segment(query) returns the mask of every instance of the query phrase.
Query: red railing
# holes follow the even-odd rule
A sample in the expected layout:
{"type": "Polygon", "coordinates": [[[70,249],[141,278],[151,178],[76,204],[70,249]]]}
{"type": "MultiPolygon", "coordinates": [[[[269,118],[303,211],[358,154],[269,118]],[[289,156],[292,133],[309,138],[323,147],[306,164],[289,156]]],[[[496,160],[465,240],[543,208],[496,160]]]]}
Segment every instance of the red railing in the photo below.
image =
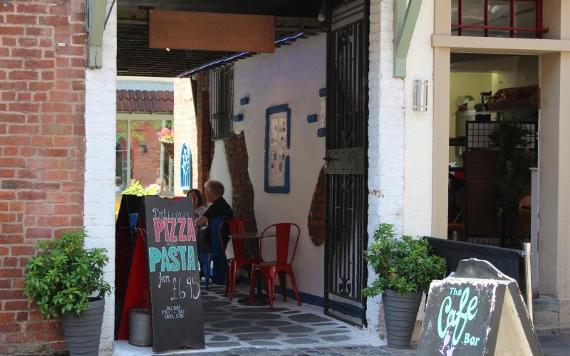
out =
{"type": "Polygon", "coordinates": [[[489,0],[484,0],[484,10],[483,23],[479,24],[465,24],[463,20],[463,4],[464,0],[457,0],[457,23],[452,23],[452,30],[456,30],[459,36],[463,35],[463,30],[467,29],[482,30],[485,38],[489,36],[489,30],[502,31],[508,31],[511,38],[516,36],[514,35],[519,32],[534,33],[536,38],[542,38],[543,33],[545,33],[549,30],[543,28],[542,13],[542,0],[517,0],[520,2],[534,2],[535,20],[535,28],[523,27],[517,27],[517,15],[515,11],[515,0],[504,0],[510,2],[510,21],[509,26],[505,26],[489,25],[489,0]]]}

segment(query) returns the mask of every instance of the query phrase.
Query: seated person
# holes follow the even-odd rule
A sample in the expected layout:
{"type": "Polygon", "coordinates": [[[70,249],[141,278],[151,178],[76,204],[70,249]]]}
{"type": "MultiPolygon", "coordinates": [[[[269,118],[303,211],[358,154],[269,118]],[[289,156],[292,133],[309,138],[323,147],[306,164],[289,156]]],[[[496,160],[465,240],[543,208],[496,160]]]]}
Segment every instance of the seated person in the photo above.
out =
{"type": "Polygon", "coordinates": [[[218,218],[229,219],[233,218],[233,210],[223,197],[224,191],[224,187],[222,183],[214,180],[210,180],[205,183],[204,195],[209,205],[201,217],[196,220],[196,226],[201,227],[206,226],[203,236],[206,244],[210,245],[211,241],[218,236],[211,236],[212,232],[212,226],[208,222],[218,218]]]}
{"type": "Polygon", "coordinates": [[[187,198],[189,198],[192,202],[195,214],[195,220],[203,215],[206,209],[203,196],[201,192],[197,189],[191,189],[187,194],[187,198]]]}

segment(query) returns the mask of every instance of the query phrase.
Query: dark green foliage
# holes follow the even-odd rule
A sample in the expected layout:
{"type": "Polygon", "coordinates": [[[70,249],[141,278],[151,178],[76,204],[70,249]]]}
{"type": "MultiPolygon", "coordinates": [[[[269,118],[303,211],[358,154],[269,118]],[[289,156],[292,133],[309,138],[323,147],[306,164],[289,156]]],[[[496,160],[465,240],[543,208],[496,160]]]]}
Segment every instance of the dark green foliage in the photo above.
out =
{"type": "Polygon", "coordinates": [[[395,237],[393,225],[387,224],[381,224],[374,234],[374,240],[365,253],[366,259],[377,275],[376,279],[372,285],[363,290],[363,294],[367,297],[375,296],[381,294],[386,290],[390,289],[405,295],[418,291],[427,291],[432,280],[444,278],[446,270],[446,263],[444,258],[431,254],[429,243],[425,240],[416,240],[409,236],[395,237]]]}
{"type": "Polygon", "coordinates": [[[48,319],[52,319],[66,313],[71,313],[79,317],[87,308],[90,297],[103,297],[110,292],[110,285],[103,278],[103,269],[108,261],[106,250],[101,248],[87,249],[83,248],[85,233],[81,230],[65,233],[60,240],[45,240],[37,243],[38,254],[30,259],[26,267],[25,282],[25,294],[31,301],[36,303],[40,312],[48,319]]]}
{"type": "Polygon", "coordinates": [[[496,182],[494,198],[498,216],[507,218],[504,234],[509,235],[513,232],[515,216],[517,216],[519,200],[525,195],[530,193],[529,191],[531,175],[529,168],[535,164],[536,158],[536,154],[525,150],[527,143],[525,136],[529,133],[521,125],[514,121],[499,120],[496,129],[489,136],[494,145],[498,150],[498,157],[496,171],[496,182]]]}

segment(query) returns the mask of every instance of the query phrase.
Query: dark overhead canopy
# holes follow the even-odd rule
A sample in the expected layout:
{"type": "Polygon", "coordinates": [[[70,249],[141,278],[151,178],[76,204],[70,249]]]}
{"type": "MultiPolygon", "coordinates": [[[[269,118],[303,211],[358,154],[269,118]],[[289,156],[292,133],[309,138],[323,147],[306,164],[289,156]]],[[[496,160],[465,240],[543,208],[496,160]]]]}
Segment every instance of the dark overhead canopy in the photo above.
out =
{"type": "Polygon", "coordinates": [[[172,50],[154,49],[148,48],[148,13],[149,9],[164,10],[177,10],[230,13],[269,15],[276,16],[276,40],[286,35],[302,31],[310,34],[321,31],[321,26],[316,20],[322,0],[169,0],[118,0],[118,34],[117,69],[118,75],[133,76],[147,76],[174,77],[183,72],[202,65],[232,55],[228,52],[185,50],[172,50]]]}
{"type": "Polygon", "coordinates": [[[166,10],[180,10],[191,11],[212,12],[233,13],[267,15],[286,17],[316,17],[322,0],[118,0],[119,10],[142,8],[150,8],[166,10]]]}

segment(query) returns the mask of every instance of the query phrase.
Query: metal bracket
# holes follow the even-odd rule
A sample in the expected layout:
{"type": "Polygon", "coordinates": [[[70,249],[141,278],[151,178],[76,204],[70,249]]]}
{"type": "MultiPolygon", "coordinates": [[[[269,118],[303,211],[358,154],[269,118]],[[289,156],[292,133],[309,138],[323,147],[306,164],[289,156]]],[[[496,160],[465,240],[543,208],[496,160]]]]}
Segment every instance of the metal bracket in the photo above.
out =
{"type": "Polygon", "coordinates": [[[414,31],[421,8],[422,0],[408,0],[399,0],[395,0],[394,9],[394,31],[395,37],[394,58],[394,77],[401,78],[406,78],[406,60],[414,31]]]}
{"type": "Polygon", "coordinates": [[[87,14],[86,18],[87,22],[86,24],[88,33],[88,50],[87,67],[90,69],[98,69],[102,68],[103,37],[105,25],[107,1],[105,0],[86,0],[86,8],[87,14]]]}

